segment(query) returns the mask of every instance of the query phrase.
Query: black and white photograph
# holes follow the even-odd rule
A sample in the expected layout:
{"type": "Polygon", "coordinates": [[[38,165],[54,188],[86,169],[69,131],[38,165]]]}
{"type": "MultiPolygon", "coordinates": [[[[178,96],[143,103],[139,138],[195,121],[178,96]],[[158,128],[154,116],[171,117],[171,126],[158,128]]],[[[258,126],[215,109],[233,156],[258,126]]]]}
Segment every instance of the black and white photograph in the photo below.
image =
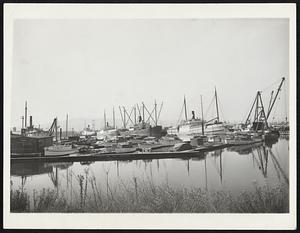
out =
{"type": "Polygon", "coordinates": [[[156,228],[241,228],[246,227],[278,229],[294,229],[296,225],[296,55],[295,4],[209,5],[195,4],[180,5],[98,4],[6,4],[4,8],[4,108],[4,214],[5,226],[13,228],[42,227],[49,228],[103,228],[156,228]]]}

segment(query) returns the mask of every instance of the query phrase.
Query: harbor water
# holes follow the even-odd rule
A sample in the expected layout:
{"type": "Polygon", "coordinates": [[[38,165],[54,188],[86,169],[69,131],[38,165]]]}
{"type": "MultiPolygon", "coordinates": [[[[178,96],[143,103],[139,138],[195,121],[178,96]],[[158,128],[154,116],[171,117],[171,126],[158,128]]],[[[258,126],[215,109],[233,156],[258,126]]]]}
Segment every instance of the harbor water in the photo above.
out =
{"type": "Polygon", "coordinates": [[[277,142],[271,145],[243,146],[231,147],[202,154],[196,157],[188,158],[141,160],[123,161],[103,161],[52,163],[15,163],[11,162],[11,184],[12,190],[22,189],[32,196],[34,192],[39,192],[45,189],[51,189],[63,194],[69,200],[78,197],[80,190],[80,179],[83,178],[83,183],[86,188],[87,193],[91,195],[93,188],[92,180],[94,180],[100,190],[107,190],[107,186],[116,191],[132,186],[150,182],[155,185],[168,185],[174,188],[199,188],[209,190],[223,190],[230,191],[234,196],[243,191],[253,189],[258,186],[266,185],[272,187],[282,183],[289,184],[289,140],[284,138],[280,138],[277,142]]]}

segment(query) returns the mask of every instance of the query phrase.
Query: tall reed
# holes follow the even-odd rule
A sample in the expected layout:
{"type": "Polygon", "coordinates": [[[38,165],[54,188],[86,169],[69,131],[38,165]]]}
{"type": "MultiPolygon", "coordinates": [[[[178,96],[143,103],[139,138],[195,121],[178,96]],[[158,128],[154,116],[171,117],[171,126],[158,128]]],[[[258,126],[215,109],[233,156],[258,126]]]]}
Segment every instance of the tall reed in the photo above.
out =
{"type": "Polygon", "coordinates": [[[119,183],[114,187],[109,184],[109,171],[106,172],[106,193],[101,192],[101,185],[97,183],[95,176],[89,177],[88,171],[83,175],[78,176],[78,182],[80,195],[69,203],[68,196],[58,195],[56,190],[44,189],[38,193],[35,191],[33,195],[34,202],[32,210],[29,210],[29,194],[26,192],[23,193],[19,190],[11,190],[11,212],[78,212],[119,213],[171,213],[175,212],[180,213],[285,213],[289,212],[289,193],[287,184],[280,184],[274,187],[266,186],[257,186],[257,184],[253,184],[253,189],[241,192],[237,195],[233,195],[230,191],[216,191],[197,188],[173,187],[166,183],[155,185],[152,179],[144,180],[137,177],[133,177],[133,182],[124,182],[121,178],[119,183]],[[88,184],[91,188],[88,193],[88,184]]]}

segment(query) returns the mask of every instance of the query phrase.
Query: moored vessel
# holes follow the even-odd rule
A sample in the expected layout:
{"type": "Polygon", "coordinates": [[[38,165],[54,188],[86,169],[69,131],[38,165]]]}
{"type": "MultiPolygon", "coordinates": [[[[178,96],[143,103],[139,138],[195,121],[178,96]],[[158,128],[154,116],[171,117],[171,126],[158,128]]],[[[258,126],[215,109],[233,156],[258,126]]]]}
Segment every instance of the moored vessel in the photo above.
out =
{"type": "MultiPolygon", "coordinates": [[[[188,120],[187,118],[186,105],[186,100],[184,96],[184,100],[185,120],[181,122],[177,128],[177,135],[181,140],[186,141],[190,141],[192,138],[203,135],[211,136],[216,135],[225,135],[228,130],[227,129],[225,124],[219,120],[219,113],[217,93],[216,88],[215,91],[215,95],[214,95],[216,106],[217,116],[214,118],[208,121],[204,121],[202,105],[202,97],[201,99],[202,119],[196,118],[195,117],[195,113],[196,112],[192,111],[192,119],[188,120]]],[[[174,128],[172,128],[172,133],[174,133],[174,128]]]]}
{"type": "Polygon", "coordinates": [[[73,145],[65,145],[61,144],[63,145],[54,145],[49,147],[45,147],[44,150],[44,156],[63,156],[75,153],[79,151],[71,146],[73,145]]]}
{"type": "Polygon", "coordinates": [[[123,112],[120,107],[120,110],[121,116],[123,123],[123,129],[124,130],[120,131],[120,135],[128,136],[149,137],[154,137],[159,138],[161,137],[163,133],[163,129],[161,125],[158,125],[158,121],[162,108],[162,102],[158,113],[157,109],[157,105],[155,101],[153,110],[150,112],[147,108],[143,102],[141,107],[137,106],[139,105],[133,107],[130,113],[129,114],[123,106],[123,112]],[[127,124],[129,121],[132,123],[131,127],[127,128],[127,124]],[[148,114],[148,119],[145,118],[145,112],[149,113],[148,114]],[[137,118],[137,116],[137,109],[139,114],[137,118]],[[134,113],[134,115],[132,118],[132,113],[134,113]],[[152,120],[153,124],[150,124],[152,120]]]}

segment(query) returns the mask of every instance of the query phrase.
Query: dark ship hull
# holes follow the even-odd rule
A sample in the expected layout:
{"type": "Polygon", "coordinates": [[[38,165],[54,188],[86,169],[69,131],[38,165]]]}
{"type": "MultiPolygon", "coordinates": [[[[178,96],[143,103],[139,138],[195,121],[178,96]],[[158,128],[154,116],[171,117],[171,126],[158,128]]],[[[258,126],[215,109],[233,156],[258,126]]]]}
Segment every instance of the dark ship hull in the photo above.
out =
{"type": "Polygon", "coordinates": [[[146,128],[137,128],[135,129],[122,132],[121,131],[121,135],[123,135],[128,136],[126,135],[132,136],[136,136],[153,137],[160,138],[162,135],[162,126],[150,126],[146,128]]]}

